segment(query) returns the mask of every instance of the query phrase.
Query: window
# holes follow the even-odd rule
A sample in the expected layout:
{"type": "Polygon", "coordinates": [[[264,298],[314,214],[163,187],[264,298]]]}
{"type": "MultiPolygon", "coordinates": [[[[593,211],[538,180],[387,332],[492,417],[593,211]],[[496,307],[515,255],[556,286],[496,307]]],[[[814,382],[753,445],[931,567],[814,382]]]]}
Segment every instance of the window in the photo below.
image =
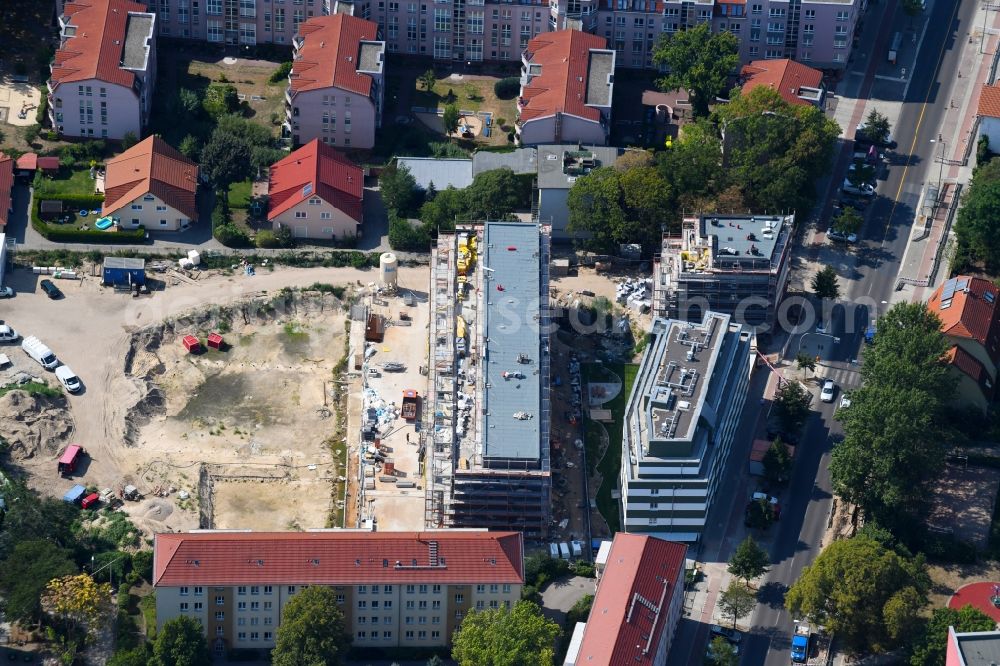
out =
{"type": "Polygon", "coordinates": [[[436,8],[434,11],[434,30],[438,32],[451,32],[451,21],[452,9],[440,9],[436,8]]]}
{"type": "Polygon", "coordinates": [[[243,641],[247,640],[246,639],[246,632],[238,632],[237,637],[238,635],[238,640],[243,641]]]}
{"type": "Polygon", "coordinates": [[[237,589],[237,594],[241,596],[245,596],[247,593],[247,587],[245,586],[239,586],[237,589]]]}
{"type": "Polygon", "coordinates": [[[263,633],[263,639],[266,641],[271,641],[273,637],[273,633],[268,631],[263,633]]]}
{"type": "Polygon", "coordinates": [[[223,637],[225,632],[225,628],[220,625],[216,627],[216,636],[219,637],[223,637]]]}
{"type": "Polygon", "coordinates": [[[485,604],[484,600],[477,600],[476,603],[476,610],[483,610],[485,606],[485,604]]]}
{"type": "Polygon", "coordinates": [[[250,594],[253,595],[259,595],[260,590],[259,586],[251,586],[250,589],[250,594]]]}
{"type": "Polygon", "coordinates": [[[849,11],[838,11],[836,16],[836,20],[841,22],[848,21],[849,17],[849,11]]]}
{"type": "Polygon", "coordinates": [[[250,625],[253,626],[257,626],[259,623],[259,618],[257,617],[254,617],[250,618],[250,625]]]}
{"type": "Polygon", "coordinates": [[[240,23],[240,37],[239,39],[241,44],[254,45],[256,44],[256,25],[248,23],[240,23]]]}
{"type": "MultiPolygon", "coordinates": [[[[308,204],[311,205],[321,205],[322,201],[320,198],[314,197],[309,199],[308,204]]],[[[364,593],[364,590],[360,589],[365,586],[360,586],[359,593],[364,593]]],[[[377,586],[373,587],[373,592],[377,591],[377,586]]]]}
{"type": "Polygon", "coordinates": [[[272,623],[273,618],[269,616],[265,616],[264,619],[263,624],[266,626],[270,626],[272,623]]]}
{"type": "Polygon", "coordinates": [[[407,600],[406,603],[406,609],[413,609],[415,605],[415,602],[411,600],[407,600]]]}
{"type": "Polygon", "coordinates": [[[183,612],[187,612],[189,609],[189,604],[186,602],[181,602],[179,606],[180,606],[180,611],[183,612]]]}
{"type": "Polygon", "coordinates": [[[367,624],[367,617],[365,616],[361,616],[359,617],[358,618],[358,623],[361,624],[367,624]]]}
{"type": "MultiPolygon", "coordinates": [[[[194,610],[197,611],[202,611],[203,609],[203,602],[194,602],[194,610]]],[[[160,224],[164,227],[167,223],[167,220],[160,220],[160,224]]]]}
{"type": "Polygon", "coordinates": [[[490,587],[490,593],[495,594],[499,592],[499,585],[497,584],[491,584],[490,587]]]}
{"type": "Polygon", "coordinates": [[[372,616],[371,619],[371,624],[378,624],[379,620],[379,617],[377,616],[372,616]]]}
{"type": "Polygon", "coordinates": [[[486,588],[485,584],[477,584],[476,588],[476,592],[480,594],[485,593],[486,589],[486,588]]]}
{"type": "Polygon", "coordinates": [[[224,605],[224,597],[221,595],[216,595],[215,597],[215,601],[216,605],[224,605]]]}
{"type": "Polygon", "coordinates": [[[237,618],[237,625],[240,626],[245,626],[246,622],[246,618],[244,617],[241,617],[237,618]]]}
{"type": "Polygon", "coordinates": [[[440,632],[438,631],[432,631],[431,634],[431,638],[434,639],[438,639],[440,636],[440,632]]]}
{"type": "Polygon", "coordinates": [[[206,20],[207,32],[207,40],[210,42],[222,42],[224,35],[221,21],[215,20],[206,20]]]}
{"type": "Polygon", "coordinates": [[[133,218],[131,219],[131,223],[134,227],[135,226],[139,225],[140,221],[139,218],[133,218]]]}
{"type": "MultiPolygon", "coordinates": [[[[390,625],[392,624],[392,616],[384,616],[383,619],[383,624],[390,625]]],[[[332,233],[332,228],[331,231],[332,233]]]]}
{"type": "Polygon", "coordinates": [[[250,609],[255,611],[260,609],[259,608],[259,602],[255,601],[252,601],[250,605],[250,609]]]}
{"type": "Polygon", "coordinates": [[[383,634],[383,639],[388,640],[392,638],[392,632],[390,631],[384,631],[383,634]]]}
{"type": "MultiPolygon", "coordinates": [[[[203,596],[204,594],[204,588],[201,586],[198,586],[194,587],[194,595],[197,596],[203,596]]],[[[161,206],[160,208],[158,205],[157,210],[161,210],[161,206]]],[[[166,209],[165,205],[162,209],[162,211],[166,209]]]]}
{"type": "Polygon", "coordinates": [[[418,608],[424,610],[427,608],[427,601],[425,600],[420,600],[418,603],[418,608]]]}
{"type": "Polygon", "coordinates": [[[409,639],[413,639],[415,633],[411,630],[409,630],[405,632],[405,638],[409,639]]]}
{"type": "MultiPolygon", "coordinates": [[[[391,609],[392,607],[392,601],[390,600],[385,600],[383,603],[383,608],[386,609],[391,609]]],[[[329,219],[331,218],[327,218],[325,219],[329,219]]],[[[322,215],[321,218],[322,220],[322,215]]]]}
{"type": "MultiPolygon", "coordinates": [[[[362,609],[367,608],[367,601],[365,600],[359,600],[358,603],[357,608],[362,609]]],[[[298,217],[298,215],[295,216],[298,217]]]]}
{"type": "Polygon", "coordinates": [[[250,639],[251,641],[255,641],[259,640],[259,632],[254,631],[256,632],[250,632],[250,639]]]}
{"type": "Polygon", "coordinates": [[[296,586],[290,584],[287,588],[287,593],[291,595],[291,594],[295,594],[296,590],[296,586]]]}
{"type": "Polygon", "coordinates": [[[238,610],[242,611],[246,610],[246,602],[242,601],[239,601],[237,605],[238,610]]]}
{"type": "Polygon", "coordinates": [[[216,611],[215,614],[215,620],[218,621],[223,621],[225,618],[225,613],[222,611],[216,611]]]}
{"type": "Polygon", "coordinates": [[[657,518],[655,517],[650,517],[648,520],[648,524],[651,525],[656,525],[657,523],[657,518]]]}
{"type": "Polygon", "coordinates": [[[252,18],[256,17],[256,4],[255,0],[239,0],[239,15],[242,17],[252,18]]]}
{"type": "Polygon", "coordinates": [[[762,12],[762,5],[760,4],[753,4],[751,8],[752,15],[753,14],[761,14],[762,12]]]}
{"type": "Polygon", "coordinates": [[[423,585],[419,585],[418,590],[420,594],[427,594],[428,590],[428,586],[425,584],[421,584],[423,585]]]}
{"type": "Polygon", "coordinates": [[[440,616],[432,616],[432,624],[440,624],[440,616]]]}
{"type": "Polygon", "coordinates": [[[263,604],[263,609],[266,610],[271,610],[272,608],[272,602],[270,601],[264,601],[263,604]]]}
{"type": "Polygon", "coordinates": [[[511,592],[511,585],[509,584],[503,584],[502,588],[502,592],[506,594],[511,592]]]}
{"type": "Polygon", "coordinates": [[[385,593],[389,593],[393,592],[393,586],[391,585],[386,585],[382,588],[385,593]]]}
{"type": "MultiPolygon", "coordinates": [[[[180,596],[187,596],[189,593],[189,587],[183,585],[180,589],[180,596]]],[[[132,207],[133,210],[139,210],[143,209],[141,205],[133,204],[132,207]]]]}
{"type": "Polygon", "coordinates": [[[379,608],[379,601],[377,600],[372,600],[371,604],[371,608],[375,609],[379,608]]]}
{"type": "Polygon", "coordinates": [[[464,594],[455,594],[454,599],[455,604],[463,604],[464,602],[464,594]]]}
{"type": "Polygon", "coordinates": [[[366,637],[366,632],[364,631],[358,631],[356,634],[358,639],[365,639],[366,637]]]}
{"type": "Polygon", "coordinates": [[[440,594],[441,592],[441,586],[440,584],[437,584],[433,585],[432,590],[434,594],[440,594]]]}
{"type": "Polygon", "coordinates": [[[440,600],[433,600],[432,603],[432,609],[440,609],[441,604],[440,600]]]}
{"type": "Polygon", "coordinates": [[[816,13],[815,9],[805,9],[804,12],[804,18],[807,19],[815,19],[816,13]]]}
{"type": "Polygon", "coordinates": [[[206,0],[206,13],[210,15],[222,15],[222,0],[206,0]]]}
{"type": "Polygon", "coordinates": [[[423,630],[419,631],[418,632],[418,639],[426,639],[427,632],[423,630]]]}
{"type": "MultiPolygon", "coordinates": [[[[264,594],[267,595],[271,595],[273,591],[273,587],[270,585],[266,585],[268,586],[264,586],[264,594]]],[[[266,604],[270,604],[270,602],[265,602],[266,604]]]]}

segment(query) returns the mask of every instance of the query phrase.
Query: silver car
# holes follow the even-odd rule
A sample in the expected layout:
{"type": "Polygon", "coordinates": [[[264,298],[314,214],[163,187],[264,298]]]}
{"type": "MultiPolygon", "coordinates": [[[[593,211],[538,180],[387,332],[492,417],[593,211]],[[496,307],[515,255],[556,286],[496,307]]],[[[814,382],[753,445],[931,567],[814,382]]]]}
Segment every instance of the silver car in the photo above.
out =
{"type": "Polygon", "coordinates": [[[822,386],[820,398],[824,402],[829,403],[833,402],[836,389],[835,383],[831,380],[825,380],[822,386]]]}

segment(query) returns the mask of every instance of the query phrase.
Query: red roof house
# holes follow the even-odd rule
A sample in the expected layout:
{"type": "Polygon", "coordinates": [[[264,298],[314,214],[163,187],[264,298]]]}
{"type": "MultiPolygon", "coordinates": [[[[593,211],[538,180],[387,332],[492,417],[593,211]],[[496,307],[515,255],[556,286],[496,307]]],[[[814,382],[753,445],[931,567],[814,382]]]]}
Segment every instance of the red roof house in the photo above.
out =
{"type": "Polygon", "coordinates": [[[198,218],[196,195],[198,180],[198,166],[157,136],[151,136],[107,162],[105,176],[105,198],[102,214],[116,218],[120,226],[133,228],[143,225],[148,229],[175,231],[187,226],[198,218]]]}
{"type": "Polygon", "coordinates": [[[519,115],[515,130],[521,144],[567,143],[578,142],[602,145],[607,142],[612,102],[615,52],[607,48],[607,41],[602,37],[574,30],[563,30],[540,34],[529,41],[521,59],[525,75],[517,105],[519,115]]]}
{"type": "Polygon", "coordinates": [[[1000,289],[989,280],[968,276],[956,276],[948,280],[933,293],[928,301],[928,308],[940,317],[942,331],[953,344],[945,359],[959,374],[959,388],[956,397],[959,401],[978,405],[984,409],[992,401],[997,379],[997,369],[1000,364],[1000,312],[997,305],[1000,289]]]}
{"type": "Polygon", "coordinates": [[[977,110],[977,117],[978,137],[987,137],[991,152],[1000,152],[1000,84],[989,85],[983,83],[979,89],[979,96],[977,110]]]}
{"type": "Polygon", "coordinates": [[[636,664],[664,665],[675,630],[682,613],[686,545],[646,535],[619,533],[615,535],[603,572],[599,576],[597,589],[588,621],[577,625],[566,661],[587,666],[632,666],[636,664]]]}
{"type": "Polygon", "coordinates": [[[2,232],[10,218],[12,203],[12,190],[14,182],[14,172],[15,160],[0,151],[0,232],[2,232]]]}
{"type": "Polygon", "coordinates": [[[284,226],[292,229],[294,235],[301,238],[328,239],[349,237],[358,234],[362,220],[363,184],[363,170],[330,146],[315,139],[271,166],[269,176],[269,202],[268,219],[277,227],[284,226]]]}
{"type": "Polygon", "coordinates": [[[770,59],[753,61],[743,67],[741,73],[742,86],[741,90],[746,93],[759,86],[765,86],[775,90],[789,103],[795,105],[811,105],[822,106],[825,93],[825,87],[822,81],[822,72],[790,59],[770,59]]]}
{"type": "Polygon", "coordinates": [[[17,160],[16,165],[17,170],[29,171],[34,172],[38,167],[38,154],[31,152],[22,154],[17,160]]]}

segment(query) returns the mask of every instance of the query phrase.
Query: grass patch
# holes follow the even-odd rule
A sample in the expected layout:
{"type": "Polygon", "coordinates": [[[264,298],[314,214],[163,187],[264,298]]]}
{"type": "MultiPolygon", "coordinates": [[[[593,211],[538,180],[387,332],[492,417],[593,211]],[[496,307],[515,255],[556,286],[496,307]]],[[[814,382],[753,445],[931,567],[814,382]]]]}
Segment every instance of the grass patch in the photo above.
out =
{"type": "Polygon", "coordinates": [[[230,208],[237,209],[247,209],[250,207],[252,195],[252,182],[249,180],[233,183],[229,189],[229,200],[230,208]]]}
{"type": "Polygon", "coordinates": [[[0,397],[12,391],[19,390],[32,395],[39,395],[53,398],[62,396],[62,392],[55,388],[53,388],[42,382],[27,382],[25,384],[0,388],[0,397]]]}
{"type": "Polygon", "coordinates": [[[38,179],[35,188],[35,196],[48,198],[57,197],[61,195],[94,195],[96,181],[90,178],[89,168],[79,169],[69,169],[63,166],[54,177],[43,175],[38,179]]]}
{"type": "MultiPolygon", "coordinates": [[[[597,470],[602,474],[602,482],[597,492],[596,501],[598,509],[607,523],[612,534],[620,530],[620,518],[618,500],[611,496],[616,489],[621,469],[621,448],[625,407],[639,368],[638,364],[582,364],[582,372],[585,378],[599,380],[611,372],[621,378],[623,383],[622,392],[603,406],[612,412],[613,422],[604,426],[608,433],[609,443],[606,452],[597,465],[597,470]]],[[[588,426],[588,439],[591,427],[597,426],[591,422],[588,426]]],[[[588,458],[591,451],[588,447],[588,458]]]]}
{"type": "Polygon", "coordinates": [[[286,337],[295,342],[303,342],[308,339],[309,335],[306,331],[302,330],[300,324],[296,322],[289,322],[284,324],[283,331],[286,337]]]}
{"type": "Polygon", "coordinates": [[[147,639],[151,640],[155,637],[157,628],[156,619],[156,613],[155,592],[149,595],[144,597],[140,600],[138,605],[143,619],[144,628],[147,639]]]}

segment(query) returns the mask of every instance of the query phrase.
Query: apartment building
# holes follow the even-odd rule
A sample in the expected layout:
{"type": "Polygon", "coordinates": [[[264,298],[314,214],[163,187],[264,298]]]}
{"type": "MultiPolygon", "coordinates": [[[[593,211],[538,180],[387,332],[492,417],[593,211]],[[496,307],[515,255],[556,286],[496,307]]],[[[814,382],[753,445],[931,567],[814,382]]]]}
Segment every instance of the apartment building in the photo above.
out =
{"type": "Polygon", "coordinates": [[[561,30],[534,37],[523,54],[515,133],[519,145],[534,145],[545,143],[581,143],[606,145],[610,130],[615,53],[607,49],[605,39],[575,30],[561,30]]]}
{"type": "Polygon", "coordinates": [[[61,136],[71,137],[122,139],[128,132],[138,138],[149,119],[156,74],[156,16],[146,11],[145,4],[124,0],[80,0],[66,3],[59,17],[60,43],[50,68],[51,74],[47,83],[50,121],[61,136]]]}
{"type": "Polygon", "coordinates": [[[514,222],[487,222],[440,234],[432,250],[430,293],[434,312],[430,325],[430,357],[427,369],[431,403],[428,414],[433,423],[426,431],[426,445],[430,452],[430,476],[425,492],[425,523],[431,527],[478,527],[519,530],[529,538],[543,538],[548,532],[551,515],[551,477],[548,312],[549,229],[537,224],[514,222]]]}
{"type": "Polygon", "coordinates": [[[179,616],[192,617],[204,627],[209,645],[218,656],[233,648],[269,650],[274,647],[283,607],[296,593],[311,585],[327,585],[334,590],[354,646],[378,648],[426,648],[447,646],[465,615],[473,610],[510,607],[518,601],[524,580],[522,536],[518,533],[477,530],[434,530],[422,532],[372,532],[360,530],[321,530],[309,532],[256,532],[248,531],[203,531],[157,534],[154,538],[154,584],[158,627],[179,616]]]}
{"type": "Polygon", "coordinates": [[[655,537],[618,532],[610,544],[606,560],[597,566],[597,589],[589,619],[576,625],[562,666],[607,666],[638,663],[653,666],[665,666],[676,628],[683,611],[685,560],[688,546],[655,537]]]}
{"type": "Polygon", "coordinates": [[[953,374],[957,377],[958,383],[952,398],[960,406],[974,406],[985,413],[992,402],[995,395],[1000,365],[1000,309],[997,302],[1000,291],[994,283],[983,278],[961,275],[950,278],[934,291],[928,301],[928,308],[942,320],[941,329],[951,346],[945,357],[953,374]]]}
{"type": "Polygon", "coordinates": [[[752,326],[769,326],[774,324],[777,308],[784,295],[789,271],[790,238],[794,224],[794,216],[738,216],[714,214],[684,218],[680,236],[664,234],[660,254],[654,257],[653,311],[659,317],[699,322],[708,310],[729,314],[740,323],[752,326]]]}
{"type": "Polygon", "coordinates": [[[649,534],[680,542],[698,542],[723,478],[746,395],[753,361],[753,330],[723,313],[707,312],[700,323],[663,319],[654,319],[650,339],[627,403],[623,431],[620,486],[622,523],[626,532],[649,534]]]}
{"type": "Polygon", "coordinates": [[[992,666],[1000,662],[1000,631],[974,632],[957,632],[953,626],[949,626],[945,666],[992,666]]]}
{"type": "Polygon", "coordinates": [[[360,235],[363,216],[363,170],[329,145],[316,138],[271,166],[269,172],[267,219],[277,228],[284,227],[291,229],[295,237],[327,240],[352,238],[360,235]]]}
{"type": "Polygon", "coordinates": [[[157,136],[151,136],[107,162],[105,174],[105,199],[101,215],[112,217],[122,228],[134,229],[140,226],[153,231],[177,231],[186,228],[199,217],[196,200],[198,181],[198,166],[157,136]]]}
{"type": "Polygon", "coordinates": [[[786,58],[773,60],[756,60],[744,66],[741,71],[741,90],[745,95],[757,87],[767,87],[778,92],[785,101],[795,106],[813,105],[822,109],[826,92],[821,71],[786,58]]]}
{"type": "Polygon", "coordinates": [[[303,23],[293,42],[293,65],[286,94],[286,120],[283,133],[290,138],[294,146],[318,139],[329,145],[366,149],[374,147],[376,129],[380,127],[383,104],[385,43],[378,40],[378,28],[375,23],[345,14],[311,18],[303,23]]]}

